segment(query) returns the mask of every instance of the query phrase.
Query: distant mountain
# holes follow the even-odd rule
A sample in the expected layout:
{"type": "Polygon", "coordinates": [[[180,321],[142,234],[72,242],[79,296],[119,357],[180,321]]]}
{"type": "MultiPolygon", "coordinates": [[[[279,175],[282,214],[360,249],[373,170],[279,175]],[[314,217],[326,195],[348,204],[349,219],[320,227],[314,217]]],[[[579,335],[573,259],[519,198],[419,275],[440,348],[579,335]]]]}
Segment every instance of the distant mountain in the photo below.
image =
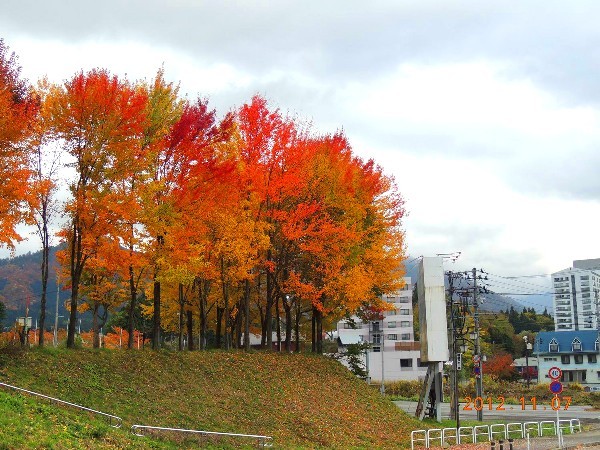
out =
{"type": "MultiPolygon", "coordinates": [[[[0,259],[0,299],[6,307],[6,318],[2,324],[5,329],[12,327],[17,317],[24,317],[28,305],[29,309],[29,316],[33,318],[34,325],[40,313],[40,300],[42,288],[41,277],[41,271],[42,251],[29,253],[11,258],[0,259]]],[[[56,253],[59,247],[51,247],[50,256],[50,267],[47,291],[47,326],[51,327],[54,323],[55,310],[57,302],[56,267],[56,253]]],[[[59,327],[66,326],[68,312],[64,307],[65,302],[70,296],[70,291],[61,289],[58,293],[59,297],[58,301],[59,311],[59,327]]]]}
{"type": "MultiPolygon", "coordinates": [[[[512,307],[519,312],[523,310],[527,305],[514,298],[493,293],[488,293],[479,295],[480,303],[480,310],[492,312],[506,311],[512,307]]],[[[419,275],[419,259],[408,257],[406,261],[411,261],[406,264],[406,276],[410,277],[413,283],[417,282],[419,275]]],[[[543,305],[538,312],[542,313],[544,309],[543,305]]],[[[446,288],[448,288],[448,283],[446,278],[445,281],[446,288]]],[[[466,281],[465,285],[461,287],[466,287],[466,281]]]]}

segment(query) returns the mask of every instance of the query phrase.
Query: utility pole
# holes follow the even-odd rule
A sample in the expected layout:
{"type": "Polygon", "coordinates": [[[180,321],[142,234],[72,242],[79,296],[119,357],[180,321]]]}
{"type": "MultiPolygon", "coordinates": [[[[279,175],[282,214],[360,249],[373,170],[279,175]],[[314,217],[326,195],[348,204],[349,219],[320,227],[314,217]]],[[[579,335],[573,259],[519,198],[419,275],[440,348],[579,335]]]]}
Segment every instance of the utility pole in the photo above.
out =
{"type": "Polygon", "coordinates": [[[381,359],[382,357],[381,364],[381,371],[382,369],[381,382],[380,391],[381,395],[385,395],[384,372],[384,335],[383,320],[383,316],[382,314],[381,325],[381,359]]]}
{"type": "Polygon", "coordinates": [[[56,297],[55,314],[54,332],[53,341],[54,347],[57,347],[58,343],[58,337],[57,333],[58,325],[58,317],[59,319],[58,310],[59,300],[60,286],[59,275],[57,270],[57,291],[56,289],[57,294],[56,297]]]}
{"type": "Polygon", "coordinates": [[[452,350],[451,388],[452,396],[450,418],[456,420],[457,424],[457,430],[459,427],[458,377],[458,364],[456,326],[456,318],[455,316],[456,310],[453,299],[454,292],[453,275],[452,270],[447,273],[449,289],[449,299],[451,315],[451,326],[450,330],[451,334],[452,350]]]}
{"type": "MultiPolygon", "coordinates": [[[[479,323],[478,302],[477,295],[478,291],[477,284],[477,268],[472,268],[473,284],[473,302],[474,310],[475,344],[475,353],[479,367],[479,373],[476,373],[476,396],[482,399],[482,390],[483,392],[482,379],[483,375],[481,354],[479,330],[479,323]]],[[[477,410],[477,421],[483,421],[483,413],[482,415],[483,408],[477,410]]]]}
{"type": "Polygon", "coordinates": [[[528,337],[526,334],[523,338],[525,342],[525,348],[526,368],[527,386],[529,389],[530,385],[530,375],[529,371],[528,352],[529,348],[528,337]]]}

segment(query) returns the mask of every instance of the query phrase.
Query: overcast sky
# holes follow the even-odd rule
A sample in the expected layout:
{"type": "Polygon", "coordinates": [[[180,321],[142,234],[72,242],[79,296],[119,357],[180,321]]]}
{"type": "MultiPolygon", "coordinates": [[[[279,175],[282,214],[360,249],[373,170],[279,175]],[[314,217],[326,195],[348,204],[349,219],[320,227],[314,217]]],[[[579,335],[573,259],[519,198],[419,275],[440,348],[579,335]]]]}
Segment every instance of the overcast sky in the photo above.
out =
{"type": "MultiPolygon", "coordinates": [[[[317,130],[331,132],[343,128],[358,155],[373,159],[397,180],[409,214],[405,220],[407,251],[414,256],[462,251],[454,270],[477,267],[505,277],[552,273],[570,266],[573,260],[600,257],[600,241],[597,230],[600,223],[600,153],[597,149],[600,142],[600,1],[344,1],[202,1],[198,0],[62,1],[3,0],[0,10],[0,36],[19,57],[23,75],[33,82],[45,75],[56,83],[71,77],[77,70],[101,67],[131,79],[152,78],[162,64],[168,80],[181,83],[181,92],[192,98],[206,96],[221,115],[260,92],[272,105],[312,121],[317,130]]],[[[34,236],[19,251],[36,250],[39,246],[34,236]]]]}

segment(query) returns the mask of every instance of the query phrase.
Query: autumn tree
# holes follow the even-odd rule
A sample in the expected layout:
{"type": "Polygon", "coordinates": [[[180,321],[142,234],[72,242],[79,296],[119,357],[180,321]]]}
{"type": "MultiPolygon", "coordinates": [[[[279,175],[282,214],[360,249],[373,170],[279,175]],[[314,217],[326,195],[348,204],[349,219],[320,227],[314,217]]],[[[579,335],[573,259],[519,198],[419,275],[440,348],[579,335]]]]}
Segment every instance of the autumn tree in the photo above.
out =
{"type": "Polygon", "coordinates": [[[289,178],[285,182],[281,176],[287,172],[283,160],[287,150],[292,149],[292,142],[295,132],[293,121],[285,119],[279,110],[270,110],[265,99],[259,96],[254,96],[249,104],[242,105],[237,114],[237,122],[240,134],[239,155],[240,163],[243,170],[241,184],[243,198],[254,206],[254,221],[269,235],[270,245],[262,254],[255,270],[265,278],[265,293],[264,314],[262,314],[262,343],[270,349],[272,345],[272,325],[273,309],[276,297],[275,271],[277,267],[273,248],[275,212],[279,198],[280,189],[287,183],[291,183],[288,188],[294,189],[294,181],[289,178]]]}
{"type": "Polygon", "coordinates": [[[47,290],[49,274],[49,259],[52,242],[52,235],[49,227],[59,212],[59,203],[56,197],[59,184],[59,173],[62,168],[60,161],[60,150],[55,146],[46,145],[52,139],[48,132],[48,124],[45,100],[51,89],[56,89],[43,80],[39,84],[36,94],[41,103],[41,111],[35,123],[30,143],[31,149],[30,169],[32,174],[29,188],[28,203],[29,207],[28,222],[33,223],[42,245],[41,280],[41,286],[39,326],[40,331],[38,343],[41,348],[45,344],[45,332],[47,290]]]}
{"type": "Polygon", "coordinates": [[[144,113],[147,97],[128,83],[112,76],[106,70],[93,70],[87,73],[80,72],[62,86],[48,99],[49,119],[52,132],[61,142],[65,150],[72,158],[70,165],[76,173],[69,185],[72,197],[65,208],[71,223],[64,229],[63,236],[67,241],[71,295],[67,342],[67,347],[72,348],[74,343],[79,287],[85,266],[98,244],[98,237],[102,234],[97,231],[105,226],[111,211],[111,204],[104,201],[112,186],[112,179],[108,176],[117,155],[130,149],[142,132],[146,118],[144,113]]]}
{"type": "Polygon", "coordinates": [[[119,241],[108,238],[99,237],[99,244],[89,258],[82,274],[81,281],[79,311],[90,310],[92,315],[93,348],[100,348],[100,330],[106,322],[109,312],[115,311],[127,298],[127,286],[119,275],[119,267],[121,263],[119,241]]]}
{"type": "Polygon", "coordinates": [[[483,364],[483,373],[488,375],[496,381],[502,380],[509,381],[514,381],[518,376],[518,375],[513,364],[513,359],[510,354],[502,352],[503,353],[498,353],[489,358],[483,364]]]}
{"type": "Polygon", "coordinates": [[[27,188],[30,177],[29,162],[30,139],[33,131],[38,109],[38,102],[26,81],[20,78],[20,71],[15,54],[10,52],[2,39],[0,39],[0,176],[1,181],[0,186],[0,246],[6,246],[13,251],[14,243],[22,239],[16,231],[16,225],[23,220],[26,209],[27,188]]]}
{"type": "Polygon", "coordinates": [[[347,314],[352,314],[365,305],[381,309],[387,307],[381,299],[381,294],[397,289],[402,276],[401,263],[403,256],[403,234],[400,227],[404,212],[402,199],[397,192],[393,180],[387,177],[370,161],[365,162],[354,156],[347,141],[342,134],[317,139],[313,158],[307,160],[306,172],[308,179],[301,201],[283,229],[287,239],[294,238],[295,245],[287,289],[311,305],[313,321],[312,331],[313,351],[322,352],[323,318],[329,315],[334,321],[347,314]]]}
{"type": "MultiPolygon", "coordinates": [[[[226,115],[221,121],[217,120],[215,111],[209,109],[206,100],[199,99],[191,104],[185,104],[181,117],[173,126],[169,137],[166,155],[168,168],[163,177],[164,187],[170,191],[171,199],[170,222],[162,221],[163,230],[168,230],[163,239],[163,264],[181,274],[182,278],[179,282],[186,286],[190,284],[188,274],[194,274],[195,284],[201,302],[199,311],[203,329],[206,325],[208,291],[215,274],[220,272],[207,270],[207,265],[213,263],[212,257],[216,256],[214,242],[207,242],[215,237],[213,223],[214,211],[230,203],[235,196],[228,178],[235,168],[228,152],[228,143],[232,133],[232,116],[226,115]],[[185,274],[181,271],[182,266],[187,268],[185,274]]],[[[186,310],[188,334],[191,333],[192,321],[191,310],[186,310]]],[[[185,310],[181,306],[180,318],[185,310]]]]}

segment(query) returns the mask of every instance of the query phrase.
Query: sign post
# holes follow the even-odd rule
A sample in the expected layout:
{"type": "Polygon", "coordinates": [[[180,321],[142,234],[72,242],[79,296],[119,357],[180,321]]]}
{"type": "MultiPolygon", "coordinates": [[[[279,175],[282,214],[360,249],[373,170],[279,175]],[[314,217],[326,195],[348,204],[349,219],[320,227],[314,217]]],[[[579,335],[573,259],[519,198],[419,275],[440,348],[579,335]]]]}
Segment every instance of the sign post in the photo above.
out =
{"type": "Polygon", "coordinates": [[[563,386],[559,379],[562,377],[562,371],[559,367],[553,366],[555,367],[550,368],[548,372],[549,377],[553,380],[549,385],[549,389],[554,395],[554,397],[551,404],[552,408],[556,410],[556,429],[559,449],[563,447],[562,438],[562,431],[560,427],[559,411],[560,409],[560,399],[557,395],[563,392],[563,386]]]}

